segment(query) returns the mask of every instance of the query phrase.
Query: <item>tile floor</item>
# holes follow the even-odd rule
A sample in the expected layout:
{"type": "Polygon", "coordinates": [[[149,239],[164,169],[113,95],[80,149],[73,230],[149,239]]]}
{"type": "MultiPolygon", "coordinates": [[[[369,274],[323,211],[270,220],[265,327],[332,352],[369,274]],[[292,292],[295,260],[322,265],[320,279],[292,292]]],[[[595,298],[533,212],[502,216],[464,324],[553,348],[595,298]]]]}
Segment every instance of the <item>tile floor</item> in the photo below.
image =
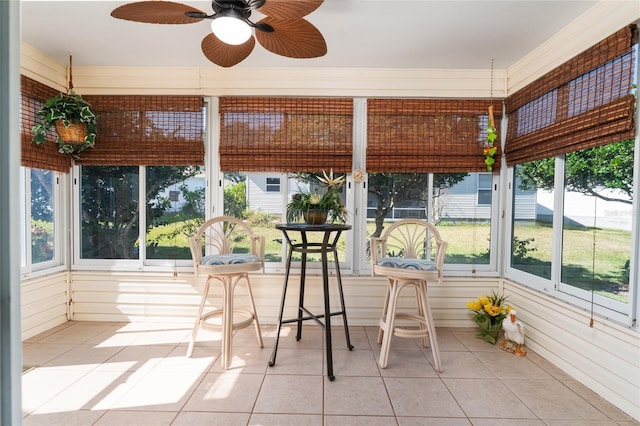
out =
{"type": "Polygon", "coordinates": [[[475,338],[473,329],[437,329],[444,372],[439,374],[432,368],[430,349],[421,348],[416,340],[393,339],[388,368],[379,370],[377,363],[379,346],[376,342],[377,327],[350,327],[353,351],[346,350],[343,329],[334,327],[334,372],[337,380],[330,382],[325,375],[322,329],[312,325],[304,326],[302,341],[296,342],[293,329],[283,327],[276,366],[267,367],[274,343],[275,327],[263,326],[265,349],[258,348],[252,327],[240,331],[234,338],[234,358],[230,369],[224,372],[219,365],[219,336],[215,332],[201,331],[192,358],[185,358],[190,327],[165,324],[130,324],[70,322],[24,342],[23,407],[25,425],[225,425],[526,425],[627,425],[639,424],[530,350],[526,357],[518,357],[475,338]]]}

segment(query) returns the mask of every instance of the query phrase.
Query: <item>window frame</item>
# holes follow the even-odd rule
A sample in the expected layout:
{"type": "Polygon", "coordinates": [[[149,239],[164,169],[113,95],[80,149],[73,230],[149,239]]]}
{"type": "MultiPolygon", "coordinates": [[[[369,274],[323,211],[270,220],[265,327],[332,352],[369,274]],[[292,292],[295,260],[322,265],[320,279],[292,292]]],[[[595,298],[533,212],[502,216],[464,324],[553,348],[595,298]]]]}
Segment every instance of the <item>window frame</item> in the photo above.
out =
{"type": "Polygon", "coordinates": [[[53,218],[54,239],[53,252],[53,259],[33,264],[31,248],[32,238],[30,230],[31,216],[31,172],[35,168],[20,166],[20,183],[21,187],[20,212],[20,225],[22,237],[20,275],[24,279],[66,269],[66,259],[67,235],[63,233],[67,208],[63,188],[67,186],[65,174],[50,170],[53,175],[53,195],[54,199],[53,218]],[[21,264],[23,259],[25,263],[21,264]]]}
{"type": "MultiPolygon", "coordinates": [[[[506,199],[511,201],[507,203],[503,241],[505,249],[504,264],[504,277],[526,287],[534,289],[577,307],[586,311],[591,311],[597,315],[627,326],[632,326],[634,313],[638,305],[637,301],[639,288],[637,276],[640,264],[638,260],[630,265],[629,300],[627,304],[594,293],[592,302],[592,293],[586,290],[581,290],[561,281],[561,277],[563,242],[564,194],[565,190],[564,179],[564,155],[555,157],[554,196],[552,233],[553,243],[551,261],[551,278],[548,279],[511,267],[510,254],[513,249],[512,244],[513,222],[513,199],[515,192],[515,165],[508,167],[506,199]]],[[[632,224],[631,236],[630,259],[637,259],[638,247],[640,243],[640,222],[635,214],[635,219],[632,224]]],[[[634,162],[634,189],[638,187],[640,168],[640,138],[636,137],[635,141],[634,162]]],[[[639,203],[636,196],[633,201],[632,212],[637,212],[639,203]]]]}

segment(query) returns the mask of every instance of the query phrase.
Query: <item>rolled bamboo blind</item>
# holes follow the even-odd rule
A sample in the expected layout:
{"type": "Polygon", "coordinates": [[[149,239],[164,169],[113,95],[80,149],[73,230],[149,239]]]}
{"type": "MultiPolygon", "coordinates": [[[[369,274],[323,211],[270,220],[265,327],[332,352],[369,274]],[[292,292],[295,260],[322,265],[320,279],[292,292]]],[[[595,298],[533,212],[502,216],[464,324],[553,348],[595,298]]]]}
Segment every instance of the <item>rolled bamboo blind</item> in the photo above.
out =
{"type": "Polygon", "coordinates": [[[636,58],[637,26],[632,25],[624,28],[573,58],[507,98],[506,109],[509,118],[505,149],[507,164],[513,165],[625,140],[635,137],[634,111],[635,97],[633,92],[636,58]]]}
{"type": "Polygon", "coordinates": [[[313,172],[332,169],[336,172],[344,173],[350,171],[352,166],[353,100],[349,98],[283,98],[261,97],[221,97],[220,102],[220,165],[222,171],[258,171],[313,172]]]}
{"type": "Polygon", "coordinates": [[[25,76],[21,76],[21,121],[20,125],[21,133],[21,166],[56,171],[65,173],[69,172],[71,165],[71,159],[68,155],[60,154],[56,142],[55,132],[53,130],[47,137],[47,142],[42,145],[37,145],[31,141],[34,135],[32,129],[36,122],[36,114],[42,107],[47,99],[58,94],[56,90],[25,76]]]}
{"type": "Polygon", "coordinates": [[[77,164],[90,165],[156,165],[161,166],[184,165],[204,165],[205,121],[204,102],[202,97],[184,96],[83,96],[91,105],[98,119],[96,143],[94,148],[83,152],[80,159],[76,160],[77,164]]]}
{"type": "MultiPolygon", "coordinates": [[[[445,173],[487,171],[483,153],[483,144],[486,139],[488,120],[488,110],[490,105],[494,106],[495,125],[499,134],[502,111],[502,100],[432,99],[368,99],[367,104],[367,171],[371,173],[382,172],[411,173],[445,173]]],[[[500,158],[499,136],[495,158],[500,158]]],[[[499,160],[492,170],[499,170],[499,160]]]]}

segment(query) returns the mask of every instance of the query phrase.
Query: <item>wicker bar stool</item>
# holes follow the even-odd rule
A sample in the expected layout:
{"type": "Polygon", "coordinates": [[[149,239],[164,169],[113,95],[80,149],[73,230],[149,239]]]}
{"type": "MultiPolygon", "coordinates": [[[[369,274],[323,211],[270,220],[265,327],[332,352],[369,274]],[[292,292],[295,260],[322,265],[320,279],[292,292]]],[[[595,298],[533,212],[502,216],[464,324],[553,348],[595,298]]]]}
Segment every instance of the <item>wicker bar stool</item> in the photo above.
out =
{"type": "Polygon", "coordinates": [[[391,336],[407,338],[420,338],[424,347],[431,347],[436,371],[442,372],[439,349],[427,291],[427,282],[441,282],[447,243],[443,241],[436,227],[426,221],[417,219],[402,219],[387,227],[380,237],[373,237],[370,242],[372,267],[373,275],[387,276],[387,288],[378,337],[378,343],[382,343],[379,361],[380,368],[387,368],[391,336]],[[417,312],[398,312],[397,306],[400,293],[407,288],[415,289],[417,312]],[[397,320],[409,320],[417,323],[417,328],[396,326],[397,320]]]}
{"type": "Polygon", "coordinates": [[[263,269],[265,243],[264,236],[258,235],[242,220],[227,216],[221,216],[209,220],[202,224],[195,236],[189,238],[190,247],[194,264],[196,277],[206,276],[207,278],[201,301],[196,318],[187,352],[188,358],[192,354],[198,330],[202,327],[221,329],[222,337],[222,367],[228,370],[232,356],[232,338],[234,331],[254,324],[259,348],[264,346],[248,274],[263,269]],[[211,285],[215,281],[219,282],[223,290],[223,299],[222,308],[204,312],[211,285]],[[250,310],[234,309],[234,291],[239,282],[245,282],[248,293],[250,310]],[[250,245],[250,253],[233,253],[239,243],[250,245]],[[221,317],[222,321],[221,326],[206,322],[212,317],[221,317]],[[203,251],[208,254],[203,257],[203,251]]]}

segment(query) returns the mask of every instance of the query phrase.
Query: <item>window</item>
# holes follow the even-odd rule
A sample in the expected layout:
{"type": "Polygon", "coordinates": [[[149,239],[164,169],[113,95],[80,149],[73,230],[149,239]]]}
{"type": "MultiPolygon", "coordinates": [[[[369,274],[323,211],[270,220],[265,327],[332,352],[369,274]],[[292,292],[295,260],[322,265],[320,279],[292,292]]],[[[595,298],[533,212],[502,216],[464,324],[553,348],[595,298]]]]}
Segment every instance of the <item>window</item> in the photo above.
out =
{"type": "Polygon", "coordinates": [[[514,167],[515,184],[512,192],[512,231],[510,269],[507,274],[526,284],[543,289],[558,297],[613,318],[624,320],[630,309],[631,273],[638,265],[631,256],[632,251],[634,218],[632,213],[634,168],[634,139],[573,152],[561,157],[538,160],[514,167]]]}
{"type": "Polygon", "coordinates": [[[489,173],[478,173],[477,177],[478,179],[478,184],[477,195],[478,193],[477,202],[478,205],[491,205],[492,189],[492,175],[489,173]]]}
{"type": "Polygon", "coordinates": [[[55,171],[22,167],[21,172],[21,194],[23,198],[21,204],[21,228],[23,232],[25,244],[21,253],[21,264],[24,272],[28,272],[56,266],[61,264],[62,240],[58,237],[59,233],[60,202],[59,175],[55,171]]]}
{"type": "Polygon", "coordinates": [[[280,192],[281,188],[280,187],[280,178],[278,177],[267,177],[266,180],[266,192],[280,192]]]}
{"type": "Polygon", "coordinates": [[[79,220],[79,260],[134,260],[156,265],[176,265],[176,260],[185,260],[180,264],[188,265],[191,259],[188,242],[188,238],[204,220],[205,193],[204,188],[204,174],[199,166],[80,166],[80,183],[79,193],[81,210],[79,220]],[[171,259],[172,263],[158,261],[171,259]],[[177,192],[178,197],[170,197],[177,192]]]}
{"type": "MultiPolygon", "coordinates": [[[[633,140],[567,154],[565,160],[562,240],[561,291],[588,297],[592,291],[598,296],[625,303],[629,303],[629,290],[632,219],[633,140]]],[[[595,302],[608,304],[605,299],[595,302]]]]}
{"type": "Polygon", "coordinates": [[[495,193],[491,189],[493,176],[488,173],[438,173],[434,174],[402,173],[370,173],[368,182],[367,217],[367,238],[380,235],[387,224],[398,219],[410,217],[428,219],[437,225],[442,236],[448,243],[446,261],[449,270],[465,270],[475,272],[475,265],[490,265],[491,242],[493,210],[491,200],[495,193]],[[486,206],[478,206],[476,202],[477,185],[480,174],[489,177],[488,202],[486,206]]]}
{"type": "Polygon", "coordinates": [[[512,204],[512,227],[510,263],[511,267],[546,279],[551,279],[551,265],[553,253],[553,219],[555,194],[554,189],[554,158],[533,161],[514,168],[515,180],[512,204]]]}

